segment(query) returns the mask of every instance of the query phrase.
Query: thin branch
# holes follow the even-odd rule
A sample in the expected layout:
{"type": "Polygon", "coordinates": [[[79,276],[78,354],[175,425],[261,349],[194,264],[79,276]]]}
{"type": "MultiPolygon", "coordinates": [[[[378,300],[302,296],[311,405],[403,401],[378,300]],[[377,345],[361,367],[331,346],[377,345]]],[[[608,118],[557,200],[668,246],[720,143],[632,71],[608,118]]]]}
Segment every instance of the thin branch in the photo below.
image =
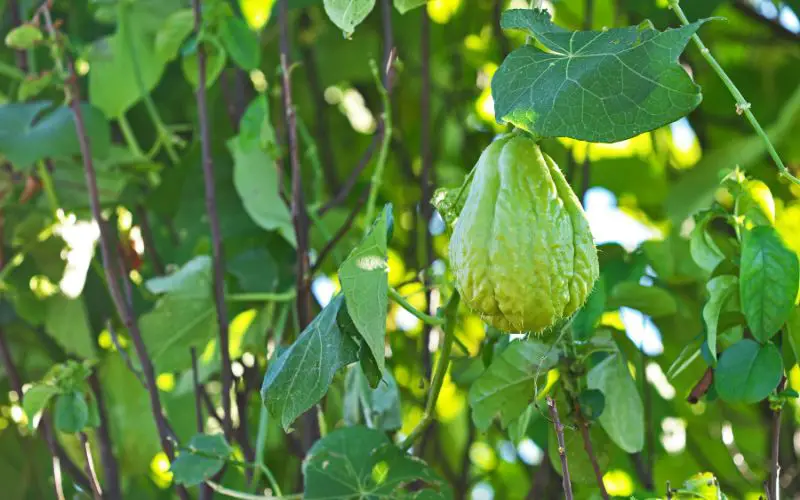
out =
{"type": "MultiPolygon", "coordinates": [[[[190,352],[192,367],[192,378],[195,396],[195,406],[196,428],[197,433],[204,433],[204,418],[202,408],[202,400],[201,387],[199,382],[197,354],[197,351],[195,347],[191,347],[190,352]]],[[[209,500],[212,496],[212,492],[210,487],[206,484],[202,484],[199,489],[199,500],[209,500]]]]}
{"type": "Polygon", "coordinates": [[[502,31],[501,22],[502,13],[505,2],[504,0],[495,0],[493,8],[492,31],[493,35],[496,40],[500,53],[501,59],[504,59],[509,54],[510,50],[509,42],[502,31]]]}
{"type": "MultiPolygon", "coordinates": [[[[763,129],[751,110],[751,105],[744,97],[731,79],[722,67],[713,56],[697,34],[693,34],[692,39],[700,50],[701,54],[717,74],[734,98],[736,105],[736,113],[740,115],[743,114],[750,123],[756,133],[763,141],[769,154],[773,160],[779,171],[780,175],[796,185],[800,185],[800,179],[791,174],[784,164],[767,134],[763,129]]],[[[679,4],[679,0],[670,0],[669,5],[684,26],[690,24],[685,14],[679,4]]]]}
{"type": "Polygon", "coordinates": [[[601,495],[604,500],[609,500],[609,495],[605,487],[603,480],[603,474],[600,468],[591,440],[589,430],[589,424],[584,416],[579,402],[575,398],[573,405],[578,425],[580,429],[585,451],[589,459],[593,469],[598,487],[601,495]]]}
{"type": "Polygon", "coordinates": [[[412,305],[394,288],[390,287],[388,292],[390,297],[407,311],[428,325],[434,326],[443,325],[445,322],[443,318],[436,316],[431,316],[420,311],[412,305]]]}
{"type": "Polygon", "coordinates": [[[128,368],[139,380],[146,389],[147,385],[142,374],[134,365],[126,349],[122,347],[117,334],[110,319],[106,323],[106,327],[112,342],[128,368]]]}
{"type": "MultiPolygon", "coordinates": [[[[225,279],[224,256],[221,231],[217,208],[213,161],[212,157],[210,125],[206,94],[206,74],[207,58],[205,46],[201,43],[197,45],[198,85],[196,92],[203,170],[205,185],[205,196],[206,208],[211,234],[212,242],[214,285],[214,293],[219,333],[220,373],[222,387],[223,427],[226,437],[231,438],[233,430],[231,402],[232,378],[229,345],[229,330],[227,311],[224,294],[225,279]]],[[[200,37],[203,25],[201,4],[200,0],[192,0],[195,36],[200,37]]]]}
{"type": "Polygon", "coordinates": [[[145,206],[139,205],[135,208],[138,216],[138,224],[141,230],[142,237],[145,248],[145,252],[150,258],[153,265],[153,268],[158,275],[162,275],[166,274],[164,264],[157,251],[155,244],[154,237],[145,206]]]}
{"type": "MultiPolygon", "coordinates": [[[[12,28],[16,28],[22,24],[21,14],[18,0],[9,0],[8,6],[10,13],[12,28]]],[[[27,73],[28,69],[28,60],[26,51],[22,50],[15,50],[15,59],[16,65],[23,73],[27,73]]]]}
{"type": "MultiPolygon", "coordinates": [[[[151,408],[158,430],[162,448],[170,461],[174,458],[174,449],[169,437],[169,431],[159,397],[153,365],[143,341],[133,310],[123,296],[113,261],[119,257],[114,253],[112,239],[101,213],[97,180],[91,150],[90,143],[82,113],[77,78],[72,57],[67,56],[68,80],[65,89],[74,120],[83,161],[86,184],[88,189],[91,212],[99,227],[102,258],[109,290],[118,312],[130,334],[140,362],[150,398],[151,408]]],[[[184,487],[177,487],[180,497],[188,499],[188,494],[184,487]]],[[[127,283],[125,275],[118,277],[127,283]]]]}
{"type": "Polygon", "coordinates": [[[92,493],[95,500],[102,500],[103,496],[103,492],[97,477],[96,474],[92,457],[91,450],[88,438],[85,432],[79,432],[78,435],[81,443],[85,461],[84,468],[86,474],[90,479],[90,484],[92,493]]]}
{"type": "Polygon", "coordinates": [[[108,500],[122,499],[122,494],[120,485],[119,468],[118,463],[113,451],[108,414],[102,389],[97,373],[93,372],[88,379],[88,383],[94,397],[98,412],[99,424],[96,433],[99,442],[100,460],[104,470],[105,490],[104,498],[108,500]]]}
{"type": "Polygon", "coordinates": [[[325,259],[352,227],[354,221],[360,210],[365,204],[369,190],[365,189],[360,196],[355,206],[351,211],[347,218],[339,229],[320,251],[310,272],[311,275],[318,271],[325,259]]]}
{"type": "Polygon", "coordinates": [[[384,63],[385,73],[382,79],[374,61],[371,61],[373,75],[376,81],[383,103],[384,112],[382,117],[383,129],[383,135],[377,162],[372,176],[366,210],[366,227],[368,228],[373,219],[377,197],[379,191],[382,183],[383,174],[388,156],[389,148],[393,132],[392,113],[392,106],[389,88],[391,88],[394,78],[393,63],[396,56],[394,51],[390,50],[384,63]]]}
{"type": "MultiPolygon", "coordinates": [[[[772,500],[780,500],[780,473],[781,469],[780,460],[780,443],[782,408],[778,407],[777,409],[773,410],[771,434],[771,458],[769,482],[767,486],[767,493],[772,500]]],[[[784,374],[781,379],[777,387],[777,392],[779,393],[784,390],[786,383],[786,378],[784,374]]]]}
{"type": "Polygon", "coordinates": [[[59,458],[56,456],[52,456],[52,462],[53,474],[54,486],[57,500],[65,500],[65,497],[63,489],[63,481],[61,473],[61,467],[59,458]]]}
{"type": "Polygon", "coordinates": [[[382,140],[383,134],[383,122],[379,123],[376,131],[369,145],[363,154],[355,168],[351,172],[339,191],[332,199],[319,208],[318,215],[321,216],[331,209],[336,207],[345,202],[357,182],[360,175],[369,164],[375,151],[382,140]]]}
{"type": "Polygon", "coordinates": [[[555,429],[559,447],[558,451],[561,463],[562,477],[562,483],[566,500],[573,500],[573,496],[567,457],[564,436],[564,426],[561,424],[555,400],[551,396],[547,396],[546,400],[555,429]]]}

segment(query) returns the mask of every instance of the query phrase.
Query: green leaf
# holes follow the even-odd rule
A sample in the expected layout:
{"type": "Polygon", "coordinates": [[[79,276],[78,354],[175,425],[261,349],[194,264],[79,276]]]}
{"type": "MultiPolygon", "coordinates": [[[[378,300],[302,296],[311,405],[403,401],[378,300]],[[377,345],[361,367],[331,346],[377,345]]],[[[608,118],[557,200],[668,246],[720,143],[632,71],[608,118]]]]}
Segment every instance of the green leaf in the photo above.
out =
{"type": "Polygon", "coordinates": [[[56,401],[54,417],[56,429],[65,433],[76,433],[82,431],[86,426],[89,420],[89,408],[83,393],[76,391],[71,391],[66,393],[59,395],[56,401]]]}
{"type": "Polygon", "coordinates": [[[392,211],[391,205],[387,205],[375,222],[371,230],[364,239],[351,253],[339,268],[339,278],[347,305],[347,310],[357,330],[369,348],[379,370],[383,372],[385,364],[385,352],[386,320],[388,305],[388,239],[387,230],[392,211]]]}
{"type": "Polygon", "coordinates": [[[375,389],[371,388],[366,376],[360,365],[352,365],[348,371],[345,383],[345,406],[349,407],[345,412],[345,423],[350,426],[363,422],[370,428],[387,431],[399,429],[402,424],[401,404],[399,389],[395,380],[390,371],[386,371],[375,389]]]}
{"type": "Polygon", "coordinates": [[[716,244],[711,236],[707,232],[708,224],[713,220],[714,216],[710,211],[702,217],[693,229],[690,238],[690,251],[693,259],[698,266],[704,270],[710,273],[725,259],[725,255],[716,244]]]}
{"type": "Polygon", "coordinates": [[[533,400],[536,391],[537,379],[547,375],[548,370],[554,367],[558,360],[557,351],[550,346],[531,340],[512,342],[499,356],[495,356],[491,364],[486,370],[472,385],[469,392],[469,402],[473,412],[472,418],[476,426],[482,430],[487,430],[493,419],[498,415],[503,428],[507,428],[510,422],[518,417],[533,400]]]}
{"type": "Polygon", "coordinates": [[[714,382],[716,390],[722,400],[732,403],[754,403],[765,399],[776,387],[779,382],[783,372],[783,366],[780,352],[776,346],[771,342],[761,345],[750,339],[745,339],[738,342],[724,351],[721,356],[715,371],[714,382]]]}
{"type": "Polygon", "coordinates": [[[795,355],[795,361],[800,362],[800,306],[798,306],[793,308],[786,322],[786,329],[788,340],[795,355]]]}
{"type": "Polygon", "coordinates": [[[46,304],[45,331],[67,352],[78,356],[82,358],[91,359],[96,357],[94,334],[90,328],[88,316],[83,298],[71,299],[59,293],[47,299],[46,304]]]}
{"type": "Polygon", "coordinates": [[[767,226],[760,226],[744,233],[740,269],[740,296],[742,310],[754,337],[762,343],[767,342],[781,327],[788,317],[796,301],[800,284],[800,265],[797,254],[787,248],[774,228],[767,226]]]}
{"type": "Polygon", "coordinates": [[[394,0],[394,5],[395,9],[402,14],[404,14],[411,10],[426,4],[428,0],[394,0]]]}
{"type": "MultiPolygon", "coordinates": [[[[61,158],[80,154],[80,147],[71,109],[66,106],[52,107],[52,112],[46,113],[52,106],[52,101],[34,101],[36,102],[7,104],[0,106],[0,154],[18,168],[28,168],[38,161],[48,158],[61,158]]],[[[86,104],[81,104],[86,129],[91,141],[92,155],[97,158],[105,157],[108,153],[111,141],[108,123],[98,111],[86,104]]]]}
{"type": "Polygon", "coordinates": [[[576,340],[581,341],[589,339],[592,335],[596,325],[606,308],[606,295],[605,280],[602,275],[595,283],[585,305],[576,313],[572,322],[573,335],[576,340]]]}
{"type": "Polygon", "coordinates": [[[247,213],[255,223],[266,230],[277,231],[292,245],[296,245],[294,229],[289,211],[279,194],[279,190],[274,141],[274,132],[269,121],[269,111],[266,96],[259,96],[250,105],[243,116],[239,135],[227,142],[228,148],[234,160],[234,185],[247,213]]]}
{"type": "Polygon", "coordinates": [[[405,487],[420,480],[431,489],[425,498],[440,499],[452,498],[452,494],[446,482],[421,460],[407,455],[391,443],[383,432],[358,426],[335,430],[313,445],[303,463],[304,485],[304,497],[308,500],[338,498],[405,498],[405,487]]]}
{"type": "Polygon", "coordinates": [[[660,32],[647,25],[611,29],[600,32],[590,31],[569,32],[553,24],[546,10],[512,9],[503,13],[501,22],[503,29],[522,29],[544,46],[544,51],[528,45],[513,51],[503,62],[493,77],[491,86],[497,122],[506,121],[539,137],[565,137],[594,142],[617,142],[663,126],[684,116],[697,107],[702,99],[700,89],[677,61],[690,38],[706,20],[701,20],[686,26],[660,32]]]}
{"type": "Polygon", "coordinates": [[[713,278],[705,285],[709,294],[709,298],[703,309],[703,316],[706,326],[707,343],[710,353],[716,362],[717,357],[717,343],[718,323],[721,313],[726,310],[726,306],[731,297],[735,297],[738,291],[738,277],[729,275],[722,275],[713,278]]]}
{"type": "Polygon", "coordinates": [[[187,450],[183,450],[171,464],[170,470],[176,483],[188,486],[195,486],[214,476],[223,467],[226,458],[233,452],[222,433],[210,435],[202,434],[196,434],[190,441],[187,450]]]}
{"type": "Polygon", "coordinates": [[[621,354],[618,352],[609,356],[590,370],[587,376],[587,388],[601,391],[605,399],[604,409],[598,420],[612,441],[628,453],[634,453],[642,450],[644,445],[644,414],[642,402],[634,380],[621,354]]]}
{"type": "MultiPolygon", "coordinates": [[[[596,486],[596,477],[591,463],[585,450],[581,432],[576,428],[564,428],[564,435],[565,446],[571,479],[575,483],[596,486]]],[[[608,470],[609,463],[616,448],[599,426],[593,424],[590,428],[590,439],[593,445],[596,459],[601,470],[608,470]]],[[[546,452],[551,464],[558,474],[562,476],[560,457],[558,451],[559,447],[553,424],[547,421],[547,447],[546,452]]],[[[562,423],[566,420],[569,409],[567,403],[559,399],[558,409],[562,423]]]]}
{"type": "Polygon", "coordinates": [[[281,426],[287,431],[296,418],[310,408],[324,396],[335,374],[343,367],[357,361],[358,346],[350,337],[350,333],[342,328],[340,316],[348,314],[344,306],[344,297],[340,294],[333,299],[306,328],[292,345],[285,349],[268,367],[261,390],[262,398],[271,415],[279,421],[281,426]]]}
{"type": "Polygon", "coordinates": [[[332,22],[344,32],[346,37],[349,37],[353,32],[356,26],[360,24],[374,8],[375,4],[375,0],[324,0],[324,8],[326,13],[332,22]]]}
{"type": "Polygon", "coordinates": [[[208,273],[210,261],[207,257],[199,257],[188,262],[177,271],[169,275],[151,278],[145,282],[145,286],[148,291],[153,294],[161,294],[181,291],[179,290],[191,288],[196,282],[198,274],[208,273]]]}
{"type": "Polygon", "coordinates": [[[172,58],[166,49],[162,49],[160,55],[156,50],[154,33],[149,32],[144,26],[124,16],[115,33],[94,43],[87,57],[91,70],[88,75],[89,85],[89,96],[92,104],[102,111],[109,118],[118,118],[145,96],[141,87],[147,92],[153,91],[160,80],[167,62],[172,58]]]}
{"type": "Polygon", "coordinates": [[[20,84],[17,94],[18,101],[24,101],[37,96],[49,87],[53,81],[53,73],[47,72],[49,73],[36,74],[27,76],[20,84]]]}
{"type": "Polygon", "coordinates": [[[46,408],[50,400],[60,392],[59,388],[52,385],[42,384],[36,384],[25,392],[23,398],[23,409],[28,418],[28,425],[30,429],[34,429],[35,425],[34,418],[38,413],[46,408]]]}
{"type": "Polygon", "coordinates": [[[10,48],[18,50],[26,50],[31,49],[39,42],[43,41],[43,35],[39,27],[29,23],[25,23],[9,31],[5,38],[5,44],[10,48]]]}
{"type": "Polygon", "coordinates": [[[682,488],[675,491],[677,500],[700,499],[718,499],[723,500],[727,497],[721,493],[718,482],[712,473],[707,472],[694,475],[684,482],[682,488]]]}
{"type": "Polygon", "coordinates": [[[677,303],[671,293],[664,289],[656,286],[647,286],[641,285],[635,282],[625,281],[614,286],[608,299],[608,308],[613,309],[621,307],[629,307],[640,311],[652,317],[660,317],[674,315],[677,311],[677,303]]]}
{"type": "Polygon", "coordinates": [[[186,264],[174,281],[157,281],[156,289],[166,289],[170,291],[159,299],[153,310],[143,315],[139,321],[143,339],[158,371],[163,372],[179,371],[191,367],[189,350],[192,346],[202,351],[210,340],[215,337],[217,332],[216,311],[212,293],[211,260],[209,256],[199,256],[186,264]]]}
{"type": "Polygon", "coordinates": [[[155,53],[162,61],[171,61],[177,56],[183,43],[193,31],[194,27],[194,15],[192,9],[181,9],[171,14],[160,28],[156,34],[154,47],[155,53]]]}
{"type": "Polygon", "coordinates": [[[220,39],[226,50],[235,63],[245,70],[250,71],[258,68],[261,60],[261,49],[257,33],[251,30],[245,21],[238,17],[234,16],[230,16],[223,21],[220,28],[220,39]]]}
{"type": "Polygon", "coordinates": [[[605,408],[605,398],[602,392],[595,389],[587,389],[578,394],[578,399],[583,415],[589,420],[595,420],[601,416],[605,408]]]}
{"type": "MultiPolygon", "coordinates": [[[[225,51],[219,43],[215,41],[212,43],[206,43],[204,46],[206,55],[205,82],[206,88],[211,88],[225,67],[227,56],[225,51]]],[[[182,57],[181,64],[184,76],[196,91],[199,86],[199,78],[198,51],[196,50],[189,54],[186,54],[182,57]]]]}

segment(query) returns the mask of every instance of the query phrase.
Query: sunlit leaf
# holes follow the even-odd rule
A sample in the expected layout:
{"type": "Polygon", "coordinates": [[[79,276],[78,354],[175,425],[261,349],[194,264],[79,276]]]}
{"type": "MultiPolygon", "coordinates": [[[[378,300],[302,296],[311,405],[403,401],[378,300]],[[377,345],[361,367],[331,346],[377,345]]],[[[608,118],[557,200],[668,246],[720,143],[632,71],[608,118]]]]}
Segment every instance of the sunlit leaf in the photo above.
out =
{"type": "Polygon", "coordinates": [[[717,343],[718,323],[721,314],[730,298],[736,296],[738,291],[738,277],[730,275],[722,275],[711,279],[706,285],[709,295],[709,299],[703,309],[703,318],[706,324],[707,344],[712,357],[717,360],[717,343]]]}
{"type": "Polygon", "coordinates": [[[346,36],[351,35],[356,27],[362,22],[373,9],[375,5],[375,0],[324,0],[324,4],[325,12],[333,23],[343,31],[346,36]]]}
{"type": "Polygon", "coordinates": [[[51,399],[59,393],[59,389],[53,385],[41,384],[36,384],[25,392],[23,399],[23,408],[28,418],[28,422],[29,428],[34,429],[34,418],[38,413],[46,408],[51,399]]]}
{"type": "Polygon", "coordinates": [[[491,81],[497,121],[505,121],[541,137],[566,137],[595,142],[614,142],[626,139],[667,124],[691,112],[701,101],[700,89],[677,61],[691,37],[705,21],[699,21],[686,26],[661,32],[646,24],[597,32],[591,31],[570,32],[553,24],[546,10],[513,9],[503,13],[501,23],[503,28],[524,30],[543,46],[544,50],[528,45],[514,51],[505,59],[491,81]]]}

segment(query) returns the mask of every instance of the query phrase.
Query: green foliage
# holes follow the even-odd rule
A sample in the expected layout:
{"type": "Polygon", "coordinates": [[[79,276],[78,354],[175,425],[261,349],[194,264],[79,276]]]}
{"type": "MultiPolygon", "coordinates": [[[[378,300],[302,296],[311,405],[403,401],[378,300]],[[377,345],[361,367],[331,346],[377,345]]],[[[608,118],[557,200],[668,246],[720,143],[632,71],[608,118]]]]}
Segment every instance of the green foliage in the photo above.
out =
{"type": "Polygon", "coordinates": [[[201,483],[215,475],[223,466],[227,457],[231,454],[232,450],[222,434],[207,435],[203,434],[197,434],[190,439],[187,450],[182,451],[171,465],[170,469],[176,482],[188,486],[193,486],[201,483]]]}
{"type": "Polygon", "coordinates": [[[505,12],[501,20],[502,28],[523,30],[543,46],[544,51],[528,45],[512,52],[503,62],[492,82],[496,116],[539,137],[566,137],[595,142],[616,142],[663,126],[692,111],[701,101],[700,89],[678,63],[677,57],[704,21],[699,21],[687,26],[662,32],[655,30],[650,23],[598,32],[590,31],[571,32],[553,24],[547,11],[519,9],[505,12]],[[544,90],[531,93],[531,88],[544,90]]]}
{"type": "Polygon", "coordinates": [[[734,402],[753,403],[765,399],[775,388],[780,380],[783,368],[780,352],[776,346],[771,342],[761,345],[751,339],[743,339],[724,351],[719,361],[715,374],[715,387],[720,397],[725,401],[734,402]]]}
{"type": "Polygon", "coordinates": [[[336,430],[319,441],[312,447],[303,465],[305,493],[304,497],[310,499],[371,497],[452,499],[447,483],[423,462],[407,456],[389,442],[382,432],[357,426],[336,430]],[[428,487],[424,497],[420,491],[414,494],[403,492],[404,487],[416,481],[421,481],[428,487]]]}

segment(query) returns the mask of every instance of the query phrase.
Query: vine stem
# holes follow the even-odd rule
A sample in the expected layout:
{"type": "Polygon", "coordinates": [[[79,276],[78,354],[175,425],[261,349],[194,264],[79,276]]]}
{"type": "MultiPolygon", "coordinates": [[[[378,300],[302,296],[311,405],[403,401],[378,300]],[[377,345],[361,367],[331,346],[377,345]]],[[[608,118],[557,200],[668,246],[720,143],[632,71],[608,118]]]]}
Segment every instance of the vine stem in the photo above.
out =
{"type": "MultiPolygon", "coordinates": [[[[392,110],[389,92],[385,85],[382,83],[380,72],[374,60],[370,60],[371,70],[383,102],[383,136],[377,162],[373,174],[366,208],[365,225],[365,234],[369,231],[374,215],[378,192],[380,189],[387,159],[393,132],[392,115],[392,110]]],[[[393,51],[388,57],[386,62],[387,82],[391,81],[391,68],[393,64],[393,51]]]]}
{"type": "Polygon", "coordinates": [[[402,450],[407,451],[426,429],[433,419],[435,408],[444,380],[449,365],[450,357],[455,336],[454,332],[458,307],[460,300],[459,293],[455,290],[444,310],[444,338],[442,342],[440,355],[437,361],[429,394],[423,414],[423,418],[399,446],[402,450]]]}
{"type": "Polygon", "coordinates": [[[78,434],[82,447],[85,460],[84,469],[90,480],[90,484],[93,496],[95,500],[102,500],[103,496],[103,492],[98,480],[93,462],[91,450],[88,438],[85,432],[79,432],[78,434]]]}
{"type": "MultiPolygon", "coordinates": [[[[221,399],[224,413],[223,424],[225,435],[229,438],[233,436],[232,410],[231,396],[232,384],[231,362],[229,347],[229,329],[224,289],[225,281],[224,255],[220,225],[217,208],[211,142],[210,126],[206,92],[206,71],[207,61],[205,47],[200,42],[197,47],[198,83],[196,94],[204,180],[206,209],[212,240],[212,246],[215,301],[219,334],[220,368],[222,387],[221,399]]],[[[203,25],[202,11],[200,0],[192,0],[194,15],[194,30],[197,37],[201,36],[203,25]]]]}
{"type": "MultiPolygon", "coordinates": [[[[693,34],[691,38],[700,50],[701,54],[706,60],[722,81],[736,101],[736,110],[737,114],[745,116],[757,134],[765,144],[767,150],[777,167],[781,175],[796,185],[800,185],[800,179],[791,174],[784,164],[777,152],[769,137],[755,117],[751,109],[751,105],[744,97],[731,79],[722,67],[713,56],[697,34],[693,34]]],[[[680,0],[670,0],[670,7],[674,12],[684,26],[691,24],[680,6],[680,0]]]]}
{"type": "Polygon", "coordinates": [[[559,446],[558,451],[561,463],[562,475],[562,483],[566,500],[573,500],[573,496],[565,444],[564,435],[564,427],[560,420],[558,411],[555,400],[548,395],[546,399],[550,414],[553,421],[559,446]]]}
{"type": "Polygon", "coordinates": [[[267,292],[251,293],[229,294],[225,295],[225,300],[232,302],[287,302],[293,300],[296,296],[296,289],[291,289],[284,292],[267,292]]]}
{"type": "Polygon", "coordinates": [[[428,315],[418,310],[412,305],[394,288],[390,286],[389,291],[389,296],[410,313],[425,323],[432,326],[436,326],[445,324],[445,320],[441,317],[428,315]]]}
{"type": "MultiPolygon", "coordinates": [[[[772,500],[780,500],[780,472],[781,468],[780,463],[780,438],[782,409],[779,407],[773,411],[772,422],[771,451],[770,475],[767,490],[768,497],[772,500]]],[[[786,376],[783,375],[777,387],[777,393],[783,391],[786,385],[786,376]]]]}

